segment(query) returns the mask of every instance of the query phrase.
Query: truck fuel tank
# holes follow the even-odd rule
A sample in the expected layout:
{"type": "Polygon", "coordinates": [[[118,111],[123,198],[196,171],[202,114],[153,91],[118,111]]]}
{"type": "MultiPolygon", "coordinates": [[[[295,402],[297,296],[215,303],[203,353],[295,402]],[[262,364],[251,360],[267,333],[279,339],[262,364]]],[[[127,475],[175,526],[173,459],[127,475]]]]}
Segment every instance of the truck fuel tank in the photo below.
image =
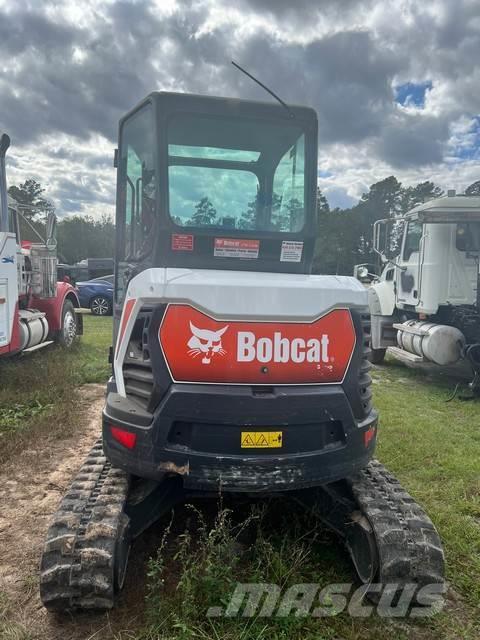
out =
{"type": "Polygon", "coordinates": [[[400,348],[439,365],[450,365],[455,363],[461,358],[465,340],[463,333],[458,329],[451,326],[438,324],[426,321],[409,320],[401,324],[392,325],[397,329],[397,343],[400,348]]]}
{"type": "Polygon", "coordinates": [[[19,311],[20,322],[21,350],[29,349],[36,346],[41,343],[46,341],[49,333],[49,325],[45,313],[29,309],[19,311]]]}

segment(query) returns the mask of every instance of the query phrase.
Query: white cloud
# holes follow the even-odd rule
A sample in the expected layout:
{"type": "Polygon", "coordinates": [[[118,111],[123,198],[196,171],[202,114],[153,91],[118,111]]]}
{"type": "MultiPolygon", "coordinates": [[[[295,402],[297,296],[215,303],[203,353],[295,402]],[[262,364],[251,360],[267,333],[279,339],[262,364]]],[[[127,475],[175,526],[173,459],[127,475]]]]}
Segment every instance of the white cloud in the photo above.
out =
{"type": "Polygon", "coordinates": [[[406,184],[429,180],[461,189],[479,178],[477,119],[480,112],[480,13],[478,0],[432,0],[426,4],[413,0],[327,0],[317,5],[308,0],[239,0],[235,3],[219,0],[59,1],[0,0],[0,127],[10,131],[13,143],[9,163],[9,181],[17,183],[32,175],[42,182],[61,215],[76,212],[97,214],[114,211],[115,172],[111,166],[117,123],[120,116],[153,88],[269,99],[261,90],[228,65],[233,56],[289,101],[314,105],[319,115],[319,166],[323,176],[318,183],[333,200],[345,202],[358,197],[373,183],[393,173],[406,184]],[[395,105],[393,87],[404,82],[431,82],[423,107],[395,105]]]}

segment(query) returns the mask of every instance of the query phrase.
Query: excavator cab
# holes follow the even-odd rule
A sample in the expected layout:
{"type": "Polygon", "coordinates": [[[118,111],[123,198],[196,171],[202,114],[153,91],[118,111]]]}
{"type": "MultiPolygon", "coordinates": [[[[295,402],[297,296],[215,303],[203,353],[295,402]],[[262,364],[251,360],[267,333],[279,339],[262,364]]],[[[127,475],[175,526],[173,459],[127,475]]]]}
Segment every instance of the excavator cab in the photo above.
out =
{"type": "Polygon", "coordinates": [[[317,120],[314,110],[303,107],[284,108],[280,105],[168,93],[153,93],[121,121],[119,132],[117,207],[117,303],[122,304],[124,288],[130,276],[150,267],[169,267],[305,273],[310,273],[316,230],[316,204],[317,120]]]}

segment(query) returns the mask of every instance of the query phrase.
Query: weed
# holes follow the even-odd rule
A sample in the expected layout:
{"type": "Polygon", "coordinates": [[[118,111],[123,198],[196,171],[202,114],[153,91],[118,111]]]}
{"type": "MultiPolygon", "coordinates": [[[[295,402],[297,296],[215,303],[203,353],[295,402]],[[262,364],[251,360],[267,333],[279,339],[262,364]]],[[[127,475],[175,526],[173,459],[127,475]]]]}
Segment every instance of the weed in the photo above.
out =
{"type": "Polygon", "coordinates": [[[27,631],[26,627],[20,622],[15,621],[15,612],[7,596],[4,592],[0,591],[0,638],[3,640],[31,640],[32,638],[31,634],[27,631]]]}
{"type": "Polygon", "coordinates": [[[67,350],[52,345],[35,353],[0,360],[0,463],[8,459],[14,451],[26,445],[30,439],[45,433],[57,437],[62,437],[74,429],[78,419],[76,408],[76,399],[79,386],[86,383],[107,381],[109,373],[108,356],[108,348],[111,344],[112,322],[111,318],[98,318],[86,315],[84,319],[84,334],[71,349],[67,350]]]}
{"type": "Polygon", "coordinates": [[[39,398],[32,398],[31,403],[29,404],[13,404],[12,406],[0,409],[0,430],[4,431],[13,430],[26,423],[31,419],[51,411],[54,405],[50,403],[43,404],[39,398]]]}
{"type": "Polygon", "coordinates": [[[167,542],[168,528],[155,558],[150,560],[148,570],[149,585],[147,599],[149,623],[156,629],[173,633],[180,639],[195,637],[195,629],[202,626],[205,613],[211,605],[228,604],[228,596],[233,590],[235,583],[235,575],[241,559],[239,537],[255,516],[250,517],[239,526],[232,523],[230,510],[221,506],[210,528],[202,511],[192,505],[187,505],[190,515],[187,529],[177,538],[176,547],[173,555],[167,542]],[[168,579],[168,573],[172,566],[177,567],[178,579],[173,586],[168,579]]]}
{"type": "Polygon", "coordinates": [[[378,639],[388,638],[430,640],[435,638],[473,640],[480,636],[478,618],[480,557],[479,480],[480,438],[478,428],[478,403],[444,402],[449,394],[449,382],[387,363],[385,367],[375,369],[375,402],[381,417],[377,455],[398,477],[430,515],[440,532],[447,557],[447,578],[451,586],[445,611],[428,620],[384,620],[374,615],[367,619],[351,618],[346,612],[323,620],[291,615],[283,618],[207,618],[206,613],[210,606],[225,608],[237,583],[275,583],[285,589],[296,583],[341,583],[355,580],[350,560],[335,536],[321,527],[313,514],[303,513],[282,498],[260,509],[257,504],[246,518],[254,516],[252,539],[240,554],[232,553],[240,522],[238,505],[232,500],[227,511],[222,505],[208,530],[204,511],[175,541],[170,534],[158,556],[150,562],[145,628],[137,635],[137,640],[200,639],[229,640],[271,638],[275,640],[378,639]]]}

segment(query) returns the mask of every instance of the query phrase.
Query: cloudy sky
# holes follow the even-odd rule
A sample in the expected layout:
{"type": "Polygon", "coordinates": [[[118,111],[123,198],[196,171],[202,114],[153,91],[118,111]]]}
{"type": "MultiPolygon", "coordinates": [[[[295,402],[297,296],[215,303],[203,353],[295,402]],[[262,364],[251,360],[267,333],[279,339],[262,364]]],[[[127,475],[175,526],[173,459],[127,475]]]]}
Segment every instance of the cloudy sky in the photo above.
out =
{"type": "Polygon", "coordinates": [[[152,90],[169,90],[269,100],[268,96],[229,64],[232,57],[279,93],[285,100],[315,107],[319,120],[319,181],[332,206],[349,206],[373,183],[393,173],[406,185],[430,178],[445,188],[461,190],[480,177],[480,0],[177,0],[104,1],[94,0],[0,0],[0,129],[9,133],[13,141],[8,164],[10,185],[34,176],[45,186],[60,215],[113,212],[115,176],[112,161],[118,118],[152,90]]]}

